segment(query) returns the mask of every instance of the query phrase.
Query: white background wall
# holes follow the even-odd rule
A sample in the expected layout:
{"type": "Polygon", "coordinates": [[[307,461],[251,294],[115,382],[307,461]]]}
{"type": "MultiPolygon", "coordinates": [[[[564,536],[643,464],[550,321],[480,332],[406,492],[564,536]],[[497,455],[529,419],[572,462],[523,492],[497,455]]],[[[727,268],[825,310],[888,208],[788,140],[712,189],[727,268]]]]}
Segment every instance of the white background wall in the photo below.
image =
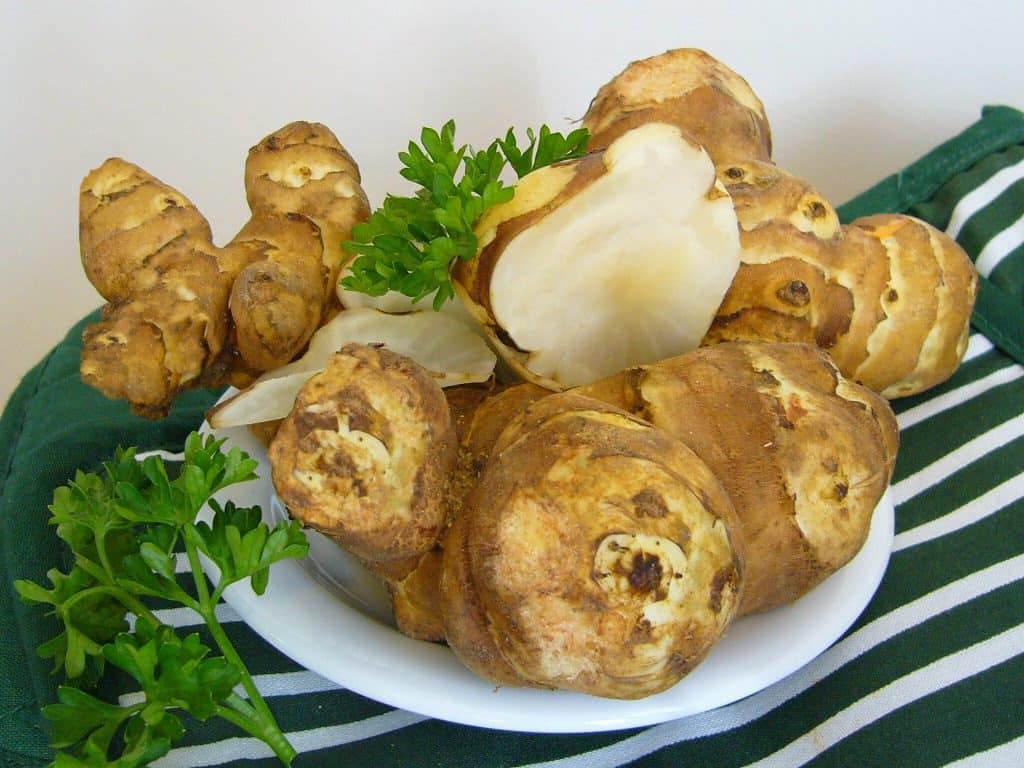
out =
{"type": "Polygon", "coordinates": [[[705,48],[746,77],[768,108],[779,164],[808,179],[837,204],[971,124],[986,102],[1024,107],[1024,69],[1020,43],[1024,25],[1024,2],[826,2],[532,2],[421,0],[414,2],[21,2],[0,0],[0,142],[4,182],[0,184],[0,402],[4,402],[19,379],[79,318],[102,302],[80,272],[77,237],[77,194],[81,176],[113,154],[131,160],[189,196],[211,221],[218,243],[228,240],[247,217],[240,175],[248,146],[295,118],[328,123],[360,163],[367,192],[375,205],[387,191],[402,190],[394,154],[426,124],[438,125],[455,116],[463,140],[483,145],[510,126],[549,124],[560,129],[583,114],[596,89],[632,60],[684,45],[705,48]]]}

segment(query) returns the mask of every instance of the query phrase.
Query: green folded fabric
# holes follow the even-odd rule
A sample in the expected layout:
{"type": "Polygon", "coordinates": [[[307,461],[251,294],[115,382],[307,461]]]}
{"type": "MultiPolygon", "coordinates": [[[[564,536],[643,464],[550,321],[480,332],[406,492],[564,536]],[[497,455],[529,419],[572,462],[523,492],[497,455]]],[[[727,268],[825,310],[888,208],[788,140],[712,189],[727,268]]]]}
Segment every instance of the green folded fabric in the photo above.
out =
{"type": "Polygon", "coordinates": [[[131,415],[125,404],[110,401],[81,382],[78,373],[82,328],[99,317],[97,313],[79,323],[43,361],[26,375],[11,398],[0,421],[0,546],[4,568],[0,590],[0,635],[5,639],[0,652],[0,765],[42,765],[52,756],[45,727],[39,713],[41,704],[54,702],[58,678],[51,676],[47,663],[34,654],[37,647],[57,633],[55,621],[43,618],[41,610],[24,605],[13,591],[12,580],[24,577],[44,584],[46,571],[55,566],[65,567],[68,554],[47,523],[53,490],[73,476],[76,469],[89,469],[110,458],[116,445],[137,445],[180,452],[184,437],[203,420],[204,411],[217,395],[211,392],[190,392],[176,406],[171,418],[155,423],[131,415]]]}
{"type": "MultiPolygon", "coordinates": [[[[594,734],[540,735],[461,726],[402,712],[312,678],[236,620],[225,627],[270,696],[268,701],[301,753],[296,766],[510,766],[540,764],[564,767],[773,764],[939,766],[974,755],[978,765],[1007,764],[1024,753],[1024,473],[1024,369],[1021,365],[1024,295],[1024,236],[1013,228],[1024,208],[1024,115],[1006,107],[991,107],[974,126],[841,208],[844,220],[879,211],[908,211],[944,228],[955,225],[958,239],[986,269],[968,359],[953,379],[926,394],[896,402],[903,442],[893,488],[897,509],[897,536],[889,569],[874,600],[847,635],[804,670],[764,691],[714,712],[649,728],[594,734]]],[[[177,451],[218,393],[190,392],[163,422],[144,421],[83,385],[77,375],[81,330],[88,318],[24,378],[0,419],[0,549],[4,558],[0,593],[0,766],[40,766],[53,757],[39,707],[53,701],[58,681],[34,650],[58,631],[38,608],[22,605],[11,585],[15,577],[43,581],[49,567],[66,565],[66,553],[46,523],[51,493],[79,468],[94,468],[120,445],[177,451]]],[[[259,744],[220,722],[195,724],[161,765],[277,764],[259,744]]],[[[126,691],[113,684],[100,693],[112,699],[126,691]]]]}

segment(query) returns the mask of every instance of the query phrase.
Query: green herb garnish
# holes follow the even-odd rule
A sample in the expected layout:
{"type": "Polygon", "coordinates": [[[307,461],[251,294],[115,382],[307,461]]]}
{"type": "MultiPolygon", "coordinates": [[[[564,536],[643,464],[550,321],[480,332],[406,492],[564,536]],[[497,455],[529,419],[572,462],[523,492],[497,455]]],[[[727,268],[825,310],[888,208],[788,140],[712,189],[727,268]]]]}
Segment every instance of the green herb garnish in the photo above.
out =
{"type": "Polygon", "coordinates": [[[229,502],[222,506],[210,497],[221,489],[254,478],[257,462],[236,448],[222,453],[222,441],[192,433],[185,442],[184,464],[173,480],[159,456],[136,460],[135,449],[119,449],[101,473],[77,472],[74,479],[54,492],[51,523],[71,549],[75,562],[68,572],[49,570],[50,588],[22,579],[14,584],[25,602],[46,605],[63,625],[63,632],[39,649],[67,679],[58,692],[58,702],[42,709],[52,726],[53,746],[59,751],[53,764],[59,768],[112,765],[121,768],[142,766],[162,756],[184,732],[180,711],[202,720],[218,715],[268,744],[285,765],[296,756],[215,615],[215,608],[227,586],[248,579],[257,595],[266,590],[270,565],[284,559],[305,557],[309,548],[297,521],[281,522],[272,530],[262,521],[259,507],[241,508],[229,502]],[[148,601],[155,599],[189,607],[203,619],[221,655],[213,655],[196,633],[183,637],[158,619],[148,601]],[[141,687],[140,701],[122,706],[105,702],[82,689],[97,683],[108,664],[130,675],[141,687]],[[220,570],[218,585],[211,589],[202,568],[200,552],[220,570]],[[197,520],[197,515],[208,502],[214,512],[212,525],[197,520]],[[176,573],[177,550],[183,550],[189,570],[176,573]],[[245,696],[234,691],[240,684],[245,696]]]}
{"type": "Polygon", "coordinates": [[[449,270],[456,259],[469,260],[476,256],[478,245],[473,228],[487,209],[512,199],[515,187],[505,185],[499,178],[507,163],[519,178],[538,168],[584,155],[590,135],[586,129],[577,129],[564,136],[542,125],[538,133],[527,130],[528,145],[521,149],[512,129],[485,150],[475,151],[467,145],[455,146],[455,121],[448,121],[439,131],[426,127],[421,131],[420,145],[410,141],[407,151],[398,154],[403,165],[400,174],[420,187],[411,198],[389,195],[368,221],[353,228],[352,239],[344,244],[345,250],[358,254],[352,265],[352,274],[342,279],[342,287],[376,297],[395,290],[417,301],[437,291],[432,305],[437,309],[454,296],[449,270]]]}

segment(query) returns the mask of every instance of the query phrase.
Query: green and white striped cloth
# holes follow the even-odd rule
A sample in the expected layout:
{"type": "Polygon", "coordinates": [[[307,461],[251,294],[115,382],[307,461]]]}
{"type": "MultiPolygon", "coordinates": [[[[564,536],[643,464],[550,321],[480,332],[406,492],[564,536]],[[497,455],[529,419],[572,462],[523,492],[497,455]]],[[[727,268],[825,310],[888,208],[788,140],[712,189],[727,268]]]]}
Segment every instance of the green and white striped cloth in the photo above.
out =
{"type": "MultiPolygon", "coordinates": [[[[922,396],[895,402],[903,441],[892,490],[896,506],[896,534],[891,562],[876,596],[849,632],[811,664],[769,688],[722,709],[646,728],[593,734],[555,735],[527,734],[454,725],[388,707],[347,691],[297,666],[251,632],[225,604],[219,614],[299,754],[296,766],[550,766],[554,768],[637,766],[1008,766],[1024,766],[1024,366],[1024,114],[1007,108],[988,108],[979,123],[839,210],[845,220],[876,211],[908,211],[951,233],[976,260],[983,283],[967,358],[954,379],[922,396]]],[[[212,400],[213,393],[192,393],[166,423],[142,423],[81,385],[77,378],[78,329],[24,380],[0,422],[0,544],[4,556],[6,588],[0,591],[0,766],[37,766],[50,758],[38,707],[52,699],[56,682],[32,650],[55,632],[36,610],[19,604],[9,586],[13,577],[39,579],[62,556],[45,524],[48,497],[78,466],[91,466],[120,443],[174,451],[212,400]]],[[[199,724],[158,764],[166,767],[276,763],[266,746],[219,723],[199,724]]],[[[160,618],[180,627],[194,620],[187,612],[165,611],[160,618]]],[[[131,690],[109,690],[109,696],[131,699],[131,690]]]]}

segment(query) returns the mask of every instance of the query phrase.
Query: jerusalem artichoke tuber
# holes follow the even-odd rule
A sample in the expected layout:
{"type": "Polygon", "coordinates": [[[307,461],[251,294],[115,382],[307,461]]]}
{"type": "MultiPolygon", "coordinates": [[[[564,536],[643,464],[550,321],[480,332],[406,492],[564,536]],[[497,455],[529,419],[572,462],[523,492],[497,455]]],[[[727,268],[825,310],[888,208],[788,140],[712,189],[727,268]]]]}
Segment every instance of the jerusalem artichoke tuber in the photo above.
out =
{"type": "Polygon", "coordinates": [[[718,177],[732,196],[741,227],[742,263],[704,344],[725,340],[763,340],[813,342],[829,350],[845,375],[893,398],[915,394],[947,379],[955,371],[966,350],[968,325],[977,289],[977,277],[971,261],[956,243],[918,219],[905,216],[868,217],[841,228],[833,208],[805,182],[787,175],[770,162],[770,141],[763,107],[744,79],[701,50],[678,49],[632,64],[600,89],[583,122],[593,133],[591,147],[606,146],[625,132],[649,121],[669,122],[703,144],[715,161],[718,177]]]}
{"type": "Polygon", "coordinates": [[[671,125],[652,123],[621,136],[601,152],[529,173],[520,180],[513,200],[490,209],[476,226],[481,249],[476,259],[455,265],[456,289],[505,362],[517,376],[552,390],[589,382],[633,364],[651,362],[695,347],[706,331],[738,267],[739,244],[734,210],[705,151],[671,125]]]}
{"type": "Polygon", "coordinates": [[[658,692],[674,684],[703,658],[728,625],[738,604],[742,556],[730,532],[734,519],[732,505],[711,471],[685,446],[662,431],[596,400],[565,393],[547,396],[533,404],[507,428],[447,541],[442,564],[442,609],[449,644],[470,668],[491,681],[570,689],[607,697],[636,698],[658,692]]]}
{"type": "Polygon", "coordinates": [[[626,371],[576,391],[627,410],[682,440],[710,467],[731,497],[740,522],[737,534],[743,541],[748,555],[741,614],[771,609],[800,597],[857,554],[867,536],[872,515],[890,480],[898,445],[897,422],[886,400],[871,390],[843,379],[824,351],[807,344],[725,343],[695,350],[684,355],[626,371]]]}
{"type": "Polygon", "coordinates": [[[311,378],[301,389],[291,414],[285,419],[268,449],[274,487],[292,516],[335,539],[348,550],[393,578],[400,578],[415,568],[417,559],[433,547],[447,519],[446,484],[456,459],[455,437],[445,397],[428,372],[413,361],[379,347],[349,343],[331,357],[324,371],[311,378]]]}
{"type": "Polygon", "coordinates": [[[83,379],[109,396],[127,400],[135,412],[153,418],[165,415],[182,389],[226,382],[247,383],[262,371],[283,364],[299,353],[336,301],[333,281],[340,265],[340,241],[369,211],[354,163],[331,132],[319,124],[293,123],[267,137],[250,151],[246,167],[246,185],[253,217],[223,249],[213,245],[209,225],[187,198],[134,165],[114,157],[85,177],[80,192],[81,259],[87,276],[108,302],[102,321],[86,329],[81,367],[83,379]]]}

